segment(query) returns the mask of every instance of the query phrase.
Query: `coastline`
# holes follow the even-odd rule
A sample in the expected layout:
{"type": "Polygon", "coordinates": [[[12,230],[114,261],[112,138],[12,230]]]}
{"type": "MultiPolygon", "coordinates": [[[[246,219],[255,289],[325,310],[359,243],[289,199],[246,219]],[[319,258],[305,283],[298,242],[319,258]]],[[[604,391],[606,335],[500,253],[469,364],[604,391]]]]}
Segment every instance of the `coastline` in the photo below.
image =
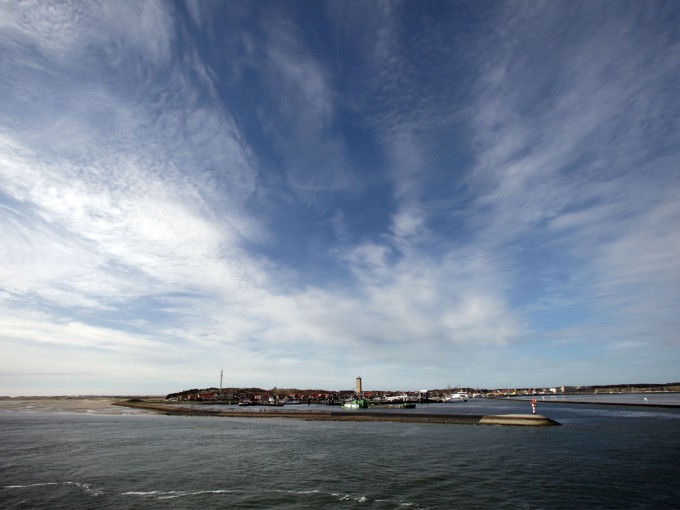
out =
{"type": "Polygon", "coordinates": [[[356,411],[350,410],[290,410],[282,408],[250,410],[222,410],[206,409],[201,406],[179,407],[163,403],[145,401],[138,397],[121,400],[125,397],[110,397],[83,396],[65,397],[17,397],[0,399],[0,412],[84,414],[117,416],[135,414],[155,414],[181,416],[208,416],[226,418],[270,418],[295,419],[307,421],[380,422],[421,423],[467,425],[555,426],[561,424],[541,415],[520,414],[510,415],[458,415],[434,413],[393,412],[383,413],[379,411],[363,410],[356,411]]]}
{"type": "Polygon", "coordinates": [[[560,424],[554,420],[540,415],[513,414],[509,415],[452,415],[446,414],[397,412],[385,413],[367,410],[355,411],[348,410],[338,411],[305,411],[274,409],[261,409],[257,411],[250,411],[220,410],[179,407],[170,405],[141,402],[133,402],[117,401],[112,405],[157,412],[161,414],[180,416],[208,416],[230,418],[273,418],[296,419],[308,421],[397,422],[469,425],[545,426],[555,426],[560,424]]]}

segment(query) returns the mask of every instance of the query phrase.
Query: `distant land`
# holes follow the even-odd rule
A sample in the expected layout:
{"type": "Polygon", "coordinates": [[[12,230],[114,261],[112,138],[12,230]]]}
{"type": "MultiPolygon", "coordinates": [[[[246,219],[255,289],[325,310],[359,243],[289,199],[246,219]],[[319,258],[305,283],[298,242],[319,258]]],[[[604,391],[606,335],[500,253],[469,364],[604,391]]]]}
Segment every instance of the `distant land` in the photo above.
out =
{"type": "MultiPolygon", "coordinates": [[[[76,399],[99,398],[126,399],[130,398],[180,400],[239,400],[243,398],[268,397],[272,396],[276,398],[324,400],[331,398],[348,398],[356,395],[354,390],[337,391],[322,389],[279,388],[265,389],[257,387],[228,387],[222,388],[211,387],[200,389],[196,388],[179,391],[165,396],[136,394],[120,395],[100,395],[90,394],[47,396],[43,395],[9,396],[0,396],[0,400],[41,399],[76,399]]],[[[392,397],[404,395],[416,398],[426,396],[435,398],[457,392],[465,392],[471,396],[484,397],[557,394],[562,395],[575,395],[617,393],[680,392],[680,381],[670,383],[638,383],[583,386],[564,386],[540,388],[498,388],[492,389],[464,387],[411,391],[413,390],[397,391],[369,390],[361,392],[364,397],[392,397]]]]}
{"type": "MultiPolygon", "coordinates": [[[[647,383],[583,386],[564,386],[545,388],[505,388],[489,389],[462,387],[413,391],[393,391],[371,390],[362,391],[361,395],[368,399],[390,399],[402,397],[406,400],[429,400],[436,401],[455,393],[464,393],[472,397],[490,397],[532,395],[565,395],[623,393],[671,392],[680,392],[680,382],[672,383],[647,383]]],[[[212,387],[200,389],[195,388],[168,394],[166,400],[191,401],[213,401],[218,400],[239,401],[250,400],[263,401],[267,399],[312,402],[342,400],[358,395],[355,390],[332,391],[323,389],[278,388],[266,389],[253,387],[249,388],[223,388],[212,387]]]]}

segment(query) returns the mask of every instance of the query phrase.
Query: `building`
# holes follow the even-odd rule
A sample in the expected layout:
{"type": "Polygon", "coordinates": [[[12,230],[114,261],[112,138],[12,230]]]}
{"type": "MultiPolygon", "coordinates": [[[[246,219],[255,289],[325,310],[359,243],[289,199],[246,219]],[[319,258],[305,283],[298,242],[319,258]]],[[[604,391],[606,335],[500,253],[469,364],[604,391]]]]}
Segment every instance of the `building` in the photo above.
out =
{"type": "Polygon", "coordinates": [[[362,392],[362,381],[361,377],[357,377],[355,383],[355,391],[357,394],[361,394],[362,392]]]}

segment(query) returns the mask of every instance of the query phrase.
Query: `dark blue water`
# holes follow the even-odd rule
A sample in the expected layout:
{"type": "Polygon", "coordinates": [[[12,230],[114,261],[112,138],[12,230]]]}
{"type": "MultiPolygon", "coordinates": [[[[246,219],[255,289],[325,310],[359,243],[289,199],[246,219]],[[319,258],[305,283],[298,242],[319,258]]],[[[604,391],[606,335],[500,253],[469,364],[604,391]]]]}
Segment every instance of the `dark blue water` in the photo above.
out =
{"type": "MultiPolygon", "coordinates": [[[[286,509],[347,508],[380,509],[412,508],[509,509],[651,509],[680,508],[680,411],[673,409],[636,408],[557,404],[539,407],[539,412],[562,422],[564,426],[543,428],[370,422],[309,422],[285,419],[242,419],[141,415],[107,416],[76,414],[0,412],[0,508],[142,509],[179,508],[277,508],[286,509]]],[[[528,412],[528,402],[473,401],[461,404],[423,406],[413,411],[488,414],[528,412]]]]}

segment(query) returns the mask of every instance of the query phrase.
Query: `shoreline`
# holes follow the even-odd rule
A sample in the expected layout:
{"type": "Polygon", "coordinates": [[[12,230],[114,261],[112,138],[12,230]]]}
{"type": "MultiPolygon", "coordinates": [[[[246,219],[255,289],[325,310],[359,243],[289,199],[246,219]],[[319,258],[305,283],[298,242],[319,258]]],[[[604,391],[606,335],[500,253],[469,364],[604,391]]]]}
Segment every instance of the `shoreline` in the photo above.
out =
{"type": "Polygon", "coordinates": [[[131,402],[117,401],[111,405],[153,411],[161,414],[177,416],[205,416],[231,418],[273,418],[296,419],[307,421],[351,421],[421,423],[471,425],[543,426],[556,426],[560,424],[554,420],[540,415],[513,414],[507,415],[457,415],[426,413],[415,413],[399,412],[383,413],[369,410],[353,411],[349,410],[337,411],[305,411],[274,409],[261,409],[257,411],[244,411],[182,408],[170,405],[141,402],[131,402]]]}

